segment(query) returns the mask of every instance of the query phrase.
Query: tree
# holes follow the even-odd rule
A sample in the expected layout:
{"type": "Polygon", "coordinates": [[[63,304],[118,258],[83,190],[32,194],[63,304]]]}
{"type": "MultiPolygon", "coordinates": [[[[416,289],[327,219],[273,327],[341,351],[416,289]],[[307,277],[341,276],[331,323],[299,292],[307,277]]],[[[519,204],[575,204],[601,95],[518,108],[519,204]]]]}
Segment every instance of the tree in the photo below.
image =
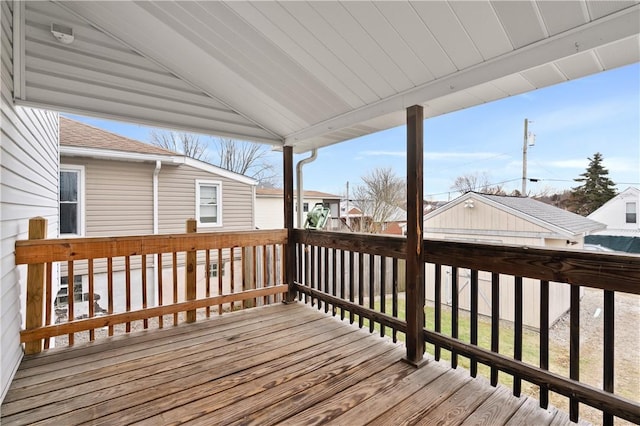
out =
{"type": "Polygon", "coordinates": [[[362,231],[375,233],[380,229],[381,225],[395,218],[395,216],[405,200],[406,186],[404,181],[395,174],[391,168],[376,168],[366,175],[361,177],[363,184],[355,187],[353,194],[354,198],[353,202],[354,206],[363,212],[363,216],[369,217],[369,220],[361,220],[359,230],[362,231]]]}
{"type": "Polygon", "coordinates": [[[180,153],[188,157],[207,162],[208,161],[207,148],[206,142],[201,141],[199,136],[195,134],[185,132],[167,131],[160,131],[152,130],[150,133],[150,141],[153,145],[170,150],[171,151],[180,153]]]}
{"type": "Polygon", "coordinates": [[[268,159],[270,148],[266,145],[235,140],[228,138],[209,138],[202,140],[198,135],[186,132],[164,131],[157,131],[153,130],[150,134],[150,140],[152,144],[184,155],[202,161],[211,163],[220,167],[252,178],[258,181],[259,185],[265,187],[275,186],[278,182],[278,175],[274,166],[268,159]],[[209,140],[215,141],[215,150],[209,150],[209,140]],[[209,160],[211,155],[215,157],[213,161],[209,160]]]}
{"type": "Polygon", "coordinates": [[[588,157],[589,164],[585,172],[581,174],[579,178],[575,178],[574,181],[583,183],[580,186],[573,188],[571,192],[570,209],[574,212],[581,215],[586,216],[590,214],[616,195],[615,184],[608,177],[608,170],[602,166],[603,157],[601,153],[597,152],[592,157],[588,157]]]}
{"type": "Polygon", "coordinates": [[[275,167],[268,159],[270,151],[268,146],[255,143],[234,140],[229,138],[216,138],[217,154],[217,165],[225,169],[244,175],[248,176],[258,181],[261,186],[275,186],[278,176],[275,167]]]}
{"type": "Polygon", "coordinates": [[[450,188],[455,190],[463,194],[472,191],[480,192],[485,194],[506,195],[505,191],[501,185],[490,185],[488,174],[485,172],[481,174],[477,172],[474,173],[458,176],[450,188]]]}

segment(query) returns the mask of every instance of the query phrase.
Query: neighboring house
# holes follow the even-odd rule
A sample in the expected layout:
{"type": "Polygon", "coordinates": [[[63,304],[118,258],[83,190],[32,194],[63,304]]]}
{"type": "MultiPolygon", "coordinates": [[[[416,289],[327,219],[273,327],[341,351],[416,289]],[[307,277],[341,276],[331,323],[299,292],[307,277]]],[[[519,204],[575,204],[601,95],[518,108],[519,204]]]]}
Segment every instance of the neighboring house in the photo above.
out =
{"type": "MultiPolygon", "coordinates": [[[[284,207],[283,190],[279,188],[256,188],[256,205],[255,226],[259,229],[280,229],[284,228],[284,207]]],[[[340,196],[312,190],[303,190],[303,220],[306,219],[306,214],[318,203],[322,204],[330,209],[331,217],[335,219],[340,217],[339,204],[340,206],[340,196]]],[[[297,220],[297,213],[298,205],[297,200],[294,200],[294,227],[298,227],[297,220]]]]}
{"type": "MultiPolygon", "coordinates": [[[[427,215],[424,221],[424,238],[490,243],[535,247],[560,248],[567,247],[582,248],[585,235],[603,229],[605,225],[595,221],[529,198],[492,195],[469,192],[427,215]]],[[[539,328],[539,281],[524,279],[524,307],[523,320],[525,325],[535,328],[539,328]]],[[[566,284],[550,283],[550,324],[554,323],[569,307],[570,289],[566,284]]],[[[501,276],[500,313],[501,318],[509,320],[514,319],[513,304],[514,291],[513,277],[501,276]]],[[[490,273],[481,273],[479,310],[481,314],[490,315],[490,273]]],[[[459,281],[460,303],[464,309],[469,309],[470,303],[468,295],[469,270],[462,270],[460,274],[459,281]]],[[[451,272],[449,268],[443,275],[445,281],[443,295],[448,300],[451,296],[451,272]]],[[[434,301],[433,285],[427,285],[427,300],[434,301]]],[[[427,281],[434,276],[432,264],[426,274],[427,281]]]]}
{"type": "MultiPolygon", "coordinates": [[[[187,219],[196,218],[198,232],[254,230],[254,194],[256,182],[252,179],[161,148],[117,135],[64,117],[60,117],[60,237],[83,236],[87,237],[184,233],[187,219]]],[[[80,266],[74,273],[74,300],[87,302],[86,268],[80,266]]],[[[156,259],[151,257],[147,260],[147,291],[150,303],[158,303],[154,300],[157,278],[156,259]]],[[[61,286],[56,308],[60,316],[66,315],[68,284],[66,265],[61,266],[61,286]]],[[[106,273],[95,282],[96,293],[101,300],[96,300],[96,309],[106,307],[106,273]]],[[[132,280],[133,289],[141,287],[141,262],[140,256],[131,258],[132,280]]],[[[172,283],[171,255],[163,263],[163,284],[170,287],[172,283]]],[[[180,269],[178,273],[180,298],[183,290],[183,259],[181,254],[178,258],[180,269]]],[[[123,292],[114,292],[114,308],[117,312],[125,303],[121,296],[123,292]]],[[[200,259],[200,285],[205,280],[204,259],[200,259]]],[[[124,274],[124,265],[122,261],[114,265],[115,273],[124,274]]],[[[84,308],[76,308],[74,314],[81,316],[88,307],[86,302],[84,308]]],[[[140,305],[140,291],[132,301],[132,306],[140,305]]],[[[170,298],[172,293],[168,289],[162,293],[170,298]]],[[[222,261],[229,263],[229,254],[222,261]]],[[[237,250],[234,259],[240,254],[237,250]]]]}
{"type": "Polygon", "coordinates": [[[639,218],[640,198],[640,189],[635,187],[629,187],[613,198],[588,216],[589,218],[597,221],[606,224],[606,229],[593,233],[585,238],[585,242],[602,246],[618,251],[633,253],[640,253],[640,222],[639,218]]]}
{"type": "Polygon", "coordinates": [[[365,232],[372,232],[390,235],[406,235],[406,211],[403,207],[391,206],[387,204],[374,206],[375,202],[362,201],[356,202],[343,200],[340,204],[342,227],[342,231],[365,232]],[[372,211],[375,207],[385,212],[386,217],[383,222],[374,222],[372,211]],[[349,211],[347,215],[347,208],[349,211]]]}

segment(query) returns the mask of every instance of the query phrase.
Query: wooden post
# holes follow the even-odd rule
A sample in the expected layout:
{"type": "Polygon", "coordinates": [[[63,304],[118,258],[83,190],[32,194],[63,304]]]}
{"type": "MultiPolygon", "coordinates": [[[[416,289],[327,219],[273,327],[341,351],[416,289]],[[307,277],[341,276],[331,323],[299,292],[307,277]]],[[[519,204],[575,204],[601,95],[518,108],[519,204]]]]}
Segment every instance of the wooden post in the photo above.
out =
{"type": "Polygon", "coordinates": [[[415,105],[407,108],[407,245],[406,268],[406,307],[407,329],[406,341],[407,353],[406,361],[415,366],[420,366],[423,362],[423,356],[425,343],[423,335],[424,321],[424,305],[425,295],[424,286],[423,221],[423,106],[415,105]]]}
{"type": "MultiPolygon", "coordinates": [[[[186,252],[185,277],[185,301],[196,300],[196,279],[197,257],[197,252],[195,250],[186,252]]],[[[188,219],[186,223],[186,233],[197,233],[197,221],[194,219],[188,219]]],[[[186,322],[191,323],[196,321],[196,310],[190,310],[186,312],[186,322]]]]}
{"type": "MultiPolygon", "coordinates": [[[[42,263],[38,264],[28,264],[27,270],[26,330],[38,328],[43,326],[43,313],[44,309],[43,302],[45,264],[42,263]]],[[[47,219],[40,217],[30,219],[29,224],[28,238],[31,240],[38,239],[45,239],[47,227],[47,219]]],[[[34,354],[42,351],[42,340],[33,341],[25,343],[25,355],[34,354]]],[[[73,286],[71,283],[70,287],[72,290],[73,286]]]]}
{"type": "Polygon", "coordinates": [[[288,232],[287,243],[284,254],[285,260],[284,280],[290,287],[285,299],[285,303],[290,303],[294,301],[296,297],[296,292],[294,284],[294,279],[296,275],[295,250],[295,245],[293,237],[293,233],[294,229],[293,224],[294,207],[293,198],[293,148],[290,146],[284,146],[283,151],[284,203],[284,226],[288,232]]]}

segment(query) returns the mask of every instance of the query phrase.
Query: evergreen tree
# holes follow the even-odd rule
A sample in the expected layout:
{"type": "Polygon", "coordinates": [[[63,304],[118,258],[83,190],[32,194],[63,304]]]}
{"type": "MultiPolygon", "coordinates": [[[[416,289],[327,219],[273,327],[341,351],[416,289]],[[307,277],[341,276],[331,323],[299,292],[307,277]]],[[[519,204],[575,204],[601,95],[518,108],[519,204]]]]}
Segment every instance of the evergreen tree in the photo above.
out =
{"type": "Polygon", "coordinates": [[[574,179],[574,181],[583,183],[579,186],[571,189],[571,210],[578,214],[585,216],[590,214],[616,195],[615,186],[614,182],[608,178],[608,170],[602,166],[603,155],[598,152],[592,158],[588,158],[589,164],[585,172],[580,175],[581,177],[574,179]]]}

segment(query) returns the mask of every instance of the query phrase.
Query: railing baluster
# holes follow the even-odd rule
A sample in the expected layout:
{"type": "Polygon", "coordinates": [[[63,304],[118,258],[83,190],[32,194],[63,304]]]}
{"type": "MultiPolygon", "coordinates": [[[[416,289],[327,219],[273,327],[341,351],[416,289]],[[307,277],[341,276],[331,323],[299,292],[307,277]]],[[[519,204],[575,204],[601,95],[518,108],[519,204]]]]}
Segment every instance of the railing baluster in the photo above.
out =
{"type": "MultiPolygon", "coordinates": [[[[310,256],[309,261],[310,266],[309,285],[310,288],[313,289],[315,288],[315,264],[316,258],[315,247],[316,246],[312,245],[308,248],[310,248],[309,255],[310,256]]],[[[315,300],[313,296],[311,298],[311,307],[315,306],[315,300]]]]}
{"type": "MultiPolygon", "coordinates": [[[[326,293],[330,293],[329,286],[329,261],[330,251],[325,247],[323,248],[324,258],[324,292],[326,293]]],[[[327,302],[324,302],[324,312],[328,314],[328,310],[329,306],[327,302]]]]}
{"type": "MultiPolygon", "coordinates": [[[[162,253],[157,253],[156,256],[157,281],[158,306],[163,306],[163,272],[162,257],[162,253]]],[[[163,328],[164,322],[164,316],[160,315],[158,318],[158,324],[159,328],[163,328]]]]}
{"type": "MultiPolygon", "coordinates": [[[[499,276],[497,273],[492,273],[491,284],[491,351],[495,353],[499,353],[499,343],[500,321],[500,299],[499,276]]],[[[493,365],[490,372],[490,381],[492,386],[497,386],[498,378],[498,369],[493,365]]]]}
{"type": "MultiPolygon", "coordinates": [[[[125,296],[126,312],[131,312],[131,277],[130,256],[125,256],[125,296]]],[[[128,334],[131,330],[131,323],[126,321],[126,331],[128,334]]]]}
{"type": "MultiPolygon", "coordinates": [[[[332,287],[332,295],[337,297],[337,267],[338,261],[337,254],[337,249],[333,248],[332,251],[332,273],[331,277],[332,287]]],[[[336,316],[337,313],[335,305],[332,305],[332,316],[336,316]]]]}
{"type": "MultiPolygon", "coordinates": [[[[382,313],[386,313],[386,282],[387,260],[386,256],[380,256],[380,266],[381,264],[380,271],[380,310],[382,313]]],[[[385,334],[385,326],[382,324],[380,324],[380,335],[382,338],[385,334]]]]}
{"type": "MultiPolygon", "coordinates": [[[[306,263],[304,263],[305,258],[304,254],[306,254],[303,249],[303,243],[297,243],[298,263],[297,273],[298,277],[298,282],[302,285],[306,285],[304,278],[306,275],[306,263]]],[[[299,301],[302,301],[303,296],[301,292],[298,292],[298,297],[299,301]]],[[[306,298],[306,293],[305,296],[305,303],[307,303],[306,298]]]]}
{"type": "MultiPolygon", "coordinates": [[[[369,308],[374,311],[375,308],[375,255],[369,254],[369,288],[369,308]]],[[[369,329],[370,333],[373,333],[375,326],[375,322],[370,319],[369,322],[369,329]]]]}
{"type": "MultiPolygon", "coordinates": [[[[230,261],[230,289],[231,293],[235,293],[236,286],[235,279],[235,264],[234,247],[230,247],[229,249],[230,261]]],[[[230,304],[230,310],[232,313],[235,309],[235,305],[233,301],[231,301],[230,304]]]]}
{"type": "MultiPolygon", "coordinates": [[[[541,369],[548,370],[549,366],[549,281],[545,280],[540,280],[540,342],[539,346],[540,348],[539,361],[541,369]]],[[[548,406],[549,390],[547,386],[540,385],[540,407],[546,409],[548,406]]]]}
{"type": "MultiPolygon", "coordinates": [[[[610,393],[614,393],[614,364],[615,342],[614,338],[615,310],[615,293],[612,291],[605,290],[604,295],[603,318],[604,316],[603,367],[603,390],[610,393]]],[[[603,426],[612,426],[614,423],[613,415],[603,411],[603,426]]]]}
{"type": "MultiPolygon", "coordinates": [[[[257,289],[257,246],[253,245],[255,246],[252,246],[252,276],[251,289],[257,289]]],[[[255,307],[258,306],[258,299],[254,297],[253,302],[253,306],[251,307],[255,307]]]]}
{"type": "MultiPolygon", "coordinates": [[[[218,295],[223,295],[223,269],[224,265],[223,256],[223,251],[220,247],[217,254],[218,282],[218,295]]],[[[223,304],[219,302],[218,307],[218,314],[222,316],[223,310],[223,304]]]]}
{"type": "MultiPolygon", "coordinates": [[[[473,268],[470,272],[470,306],[471,310],[470,315],[470,345],[478,345],[478,298],[479,294],[478,281],[478,271],[473,268]]],[[[478,363],[474,356],[470,361],[470,374],[473,378],[477,377],[477,371],[478,363]]]]}
{"type": "MultiPolygon", "coordinates": [[[[345,268],[345,260],[346,258],[344,250],[340,250],[340,278],[340,298],[345,300],[345,279],[347,271],[345,268]]],[[[344,308],[340,308],[340,317],[342,321],[345,317],[345,312],[344,308]]]]}
{"type": "MultiPolygon", "coordinates": [[[[571,285],[570,296],[570,378],[579,382],[580,333],[580,287],[576,285],[571,285]]],[[[577,423],[579,415],[579,406],[578,401],[574,398],[570,398],[570,420],[577,423]]]]}
{"type": "MultiPolygon", "coordinates": [[[[361,251],[358,254],[358,303],[360,306],[364,306],[364,255],[361,251]]],[[[364,324],[364,319],[362,315],[359,315],[359,319],[358,322],[359,328],[362,328],[364,324]]]]}
{"type": "MultiPolygon", "coordinates": [[[[246,255],[246,250],[245,246],[240,248],[241,262],[241,291],[244,291],[248,289],[248,285],[246,281],[247,277],[247,271],[246,258],[245,253],[246,255]]],[[[243,300],[241,304],[243,309],[249,307],[249,300],[243,300]]]]}
{"type": "MultiPolygon", "coordinates": [[[[399,281],[398,283],[399,276],[398,259],[394,257],[392,261],[392,315],[394,318],[398,318],[398,301],[399,281]]],[[[393,327],[392,339],[395,344],[397,341],[397,329],[393,327]]]]}
{"type": "MultiPolygon", "coordinates": [[[[452,281],[451,296],[451,309],[452,313],[451,318],[451,334],[454,339],[458,339],[459,319],[459,296],[458,273],[458,267],[452,267],[451,274],[452,281]]],[[[451,351],[451,367],[455,369],[457,366],[458,356],[456,351],[451,351]]]]}
{"type": "MultiPolygon", "coordinates": [[[[514,359],[521,361],[522,357],[523,329],[523,278],[516,275],[514,282],[515,287],[514,296],[515,309],[514,316],[514,359]]],[[[515,375],[513,379],[513,395],[520,398],[522,380],[518,375],[515,375]]]]}
{"type": "MultiPolygon", "coordinates": [[[[173,298],[173,302],[175,305],[178,301],[178,267],[177,252],[172,252],[172,275],[173,283],[172,281],[173,298]]],[[[174,326],[178,326],[178,313],[174,313],[173,316],[174,321],[174,326]]]]}
{"type": "MultiPolygon", "coordinates": [[[[268,272],[268,252],[269,246],[265,245],[261,247],[262,257],[262,266],[263,264],[262,273],[263,278],[262,283],[262,287],[265,288],[270,286],[270,282],[268,272]]],[[[263,305],[268,305],[270,302],[270,296],[263,296],[263,305]]]]}
{"type": "MultiPolygon", "coordinates": [[[[205,252],[205,293],[206,297],[210,297],[211,275],[212,271],[211,264],[211,257],[210,250],[206,249],[205,252]]],[[[208,319],[210,316],[210,308],[208,305],[205,309],[205,314],[208,319]]],[[[218,274],[222,273],[218,269],[218,274]]]]}
{"type": "MultiPolygon", "coordinates": [[[[68,310],[67,321],[69,322],[74,320],[75,315],[74,308],[75,300],[74,287],[75,283],[74,276],[74,261],[68,261],[67,272],[68,270],[68,285],[67,292],[68,310]]],[[[70,346],[74,344],[74,333],[70,333],[68,336],[68,345],[70,346]]]]}
{"type": "MultiPolygon", "coordinates": [[[[322,263],[324,255],[324,247],[317,247],[316,265],[315,269],[316,275],[316,280],[315,278],[316,287],[319,291],[323,291],[322,267],[322,263]]],[[[322,305],[324,304],[321,299],[317,299],[317,306],[318,310],[322,310],[322,305]]]]}
{"type": "MultiPolygon", "coordinates": [[[[442,306],[442,294],[441,290],[442,286],[442,266],[439,264],[435,264],[435,274],[434,303],[434,331],[440,333],[441,331],[441,324],[442,318],[441,314],[442,306]]],[[[436,361],[439,361],[441,356],[441,348],[439,345],[435,345],[434,354],[436,361]]]]}
{"type": "MultiPolygon", "coordinates": [[[[108,303],[108,314],[110,315],[114,313],[114,305],[113,300],[114,302],[113,281],[113,258],[108,256],[107,261],[107,281],[108,303]]],[[[114,326],[109,324],[108,331],[108,335],[113,337],[114,331],[114,326]]]]}
{"type": "MultiPolygon", "coordinates": [[[[141,272],[142,294],[142,306],[144,310],[148,307],[147,294],[147,256],[143,254],[141,257],[141,272]]],[[[143,329],[148,329],[148,319],[143,319],[143,329]]]]}
{"type": "MultiPolygon", "coordinates": [[[[354,252],[349,250],[349,300],[353,303],[355,299],[354,295],[355,289],[354,265],[354,252]]],[[[354,315],[353,311],[349,311],[350,324],[354,324],[354,315]]]]}
{"type": "MultiPolygon", "coordinates": [[[[53,267],[52,262],[47,262],[45,265],[45,325],[52,325],[52,305],[53,301],[52,286],[52,275],[53,277],[52,271],[53,267]]],[[[50,344],[50,338],[48,337],[44,339],[44,348],[49,350],[50,344]]]]}
{"type": "MultiPolygon", "coordinates": [[[[93,259],[88,259],[88,271],[87,269],[88,277],[88,314],[89,318],[93,318],[95,316],[94,303],[94,266],[93,259]]],[[[93,328],[89,330],[89,340],[94,342],[95,338],[95,331],[93,328]]]]}

